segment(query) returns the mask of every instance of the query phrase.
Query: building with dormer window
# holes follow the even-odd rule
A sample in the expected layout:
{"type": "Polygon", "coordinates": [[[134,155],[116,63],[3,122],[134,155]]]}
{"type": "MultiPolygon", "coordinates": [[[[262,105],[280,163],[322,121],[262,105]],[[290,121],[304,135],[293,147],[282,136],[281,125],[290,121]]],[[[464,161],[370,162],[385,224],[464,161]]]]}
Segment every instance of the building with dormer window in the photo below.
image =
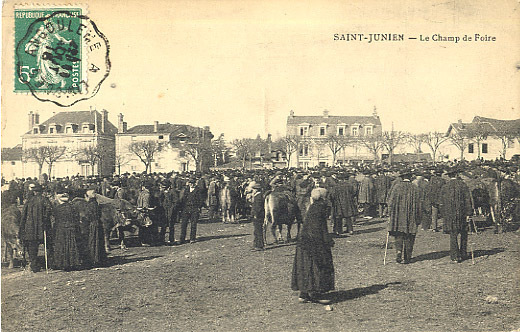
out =
{"type": "MultiPolygon", "coordinates": [[[[63,148],[65,152],[60,158],[55,161],[51,169],[50,177],[63,177],[73,175],[87,176],[92,175],[110,175],[114,171],[115,137],[117,129],[108,119],[108,113],[105,109],[100,112],[95,110],[87,111],[70,111],[56,113],[44,122],[40,123],[40,115],[36,112],[31,111],[28,115],[28,130],[22,137],[22,159],[23,173],[25,177],[36,177],[40,176],[38,163],[28,157],[28,150],[47,146],[63,148]],[[88,158],[80,153],[82,149],[90,146],[97,147],[100,154],[97,162],[92,165],[88,158]]],[[[42,173],[48,173],[48,163],[45,163],[42,169],[42,173]]]]}
{"type": "MultiPolygon", "coordinates": [[[[123,173],[127,172],[131,173],[135,172],[139,173],[145,171],[145,165],[134,152],[131,151],[130,146],[135,142],[154,141],[161,145],[161,149],[154,156],[151,166],[151,172],[170,172],[197,171],[197,163],[192,154],[187,151],[187,146],[198,144],[210,146],[213,135],[208,126],[202,128],[181,124],[161,123],[154,121],[153,125],[138,125],[127,129],[127,123],[123,121],[123,114],[119,114],[118,119],[118,132],[116,135],[116,164],[117,172],[123,173]]],[[[200,158],[202,165],[198,166],[205,170],[211,165],[211,158],[200,158]]]]}
{"type": "MultiPolygon", "coordinates": [[[[330,136],[335,136],[339,139],[348,140],[360,140],[367,136],[382,134],[382,126],[379,117],[376,112],[371,116],[336,116],[330,115],[328,110],[324,110],[322,115],[306,116],[296,116],[292,110],[287,120],[287,136],[292,137],[298,142],[298,146],[290,160],[290,167],[299,167],[332,166],[334,158],[328,143],[330,136]]],[[[374,157],[372,153],[361,144],[350,144],[347,146],[343,147],[336,153],[335,164],[342,164],[350,162],[372,161],[374,157]]]]}

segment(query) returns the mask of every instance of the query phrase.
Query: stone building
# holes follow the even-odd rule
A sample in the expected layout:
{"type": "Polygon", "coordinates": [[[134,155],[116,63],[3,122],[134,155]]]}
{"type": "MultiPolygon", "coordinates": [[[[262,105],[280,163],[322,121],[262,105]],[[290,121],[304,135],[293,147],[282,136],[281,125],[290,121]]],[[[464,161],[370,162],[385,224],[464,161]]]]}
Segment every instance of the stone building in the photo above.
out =
{"type": "Polygon", "coordinates": [[[1,162],[2,178],[7,181],[17,178],[23,178],[24,176],[23,172],[22,157],[22,146],[23,145],[19,144],[12,148],[2,148],[1,155],[1,162]]]}
{"type": "Polygon", "coordinates": [[[446,135],[450,138],[446,142],[440,149],[445,160],[460,160],[461,154],[461,150],[454,141],[458,141],[464,146],[464,160],[474,160],[478,159],[493,160],[502,158],[509,159],[514,155],[520,154],[520,119],[512,120],[504,120],[475,116],[472,121],[468,123],[463,123],[460,119],[458,122],[450,124],[446,135]]]}
{"type": "Polygon", "coordinates": [[[52,117],[41,123],[37,112],[29,112],[28,130],[22,137],[23,165],[23,172],[25,177],[38,177],[40,172],[39,162],[33,157],[31,152],[36,153],[45,160],[42,165],[41,173],[46,173],[51,177],[62,177],[74,175],[88,176],[93,175],[110,175],[114,172],[115,136],[117,129],[108,119],[108,110],[99,111],[91,109],[87,111],[69,111],[55,113],[52,117]],[[44,156],[48,151],[54,151],[54,155],[44,156]],[[49,174],[49,163],[52,167],[49,174]]]}
{"type": "Polygon", "coordinates": [[[344,164],[350,162],[373,161],[374,157],[373,153],[361,144],[356,143],[363,139],[382,133],[382,126],[379,117],[375,111],[372,116],[334,116],[329,114],[329,111],[325,110],[322,115],[306,116],[296,116],[292,110],[287,119],[287,137],[294,139],[299,146],[289,158],[289,167],[298,167],[331,166],[344,164]],[[339,148],[334,146],[330,148],[334,141],[343,142],[350,142],[339,148]],[[336,151],[335,156],[332,150],[336,151]]]}
{"type": "Polygon", "coordinates": [[[145,164],[137,154],[132,151],[132,145],[137,146],[139,142],[153,142],[148,149],[157,148],[150,163],[149,172],[179,172],[186,171],[207,170],[212,163],[210,150],[212,134],[208,126],[201,128],[182,124],[160,123],[156,121],[150,125],[138,125],[127,129],[127,123],[123,121],[123,114],[118,115],[118,132],[116,136],[116,172],[123,173],[143,172],[146,168],[145,164]]]}

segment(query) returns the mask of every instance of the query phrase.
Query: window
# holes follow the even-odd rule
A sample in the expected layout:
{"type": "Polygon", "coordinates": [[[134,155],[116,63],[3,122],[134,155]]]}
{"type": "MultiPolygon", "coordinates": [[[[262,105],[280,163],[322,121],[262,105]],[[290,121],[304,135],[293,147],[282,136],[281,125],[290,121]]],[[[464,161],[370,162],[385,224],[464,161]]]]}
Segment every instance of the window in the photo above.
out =
{"type": "Polygon", "coordinates": [[[17,163],[15,161],[11,161],[11,165],[15,165],[17,163]]]}
{"type": "Polygon", "coordinates": [[[468,144],[468,153],[472,154],[473,152],[474,154],[474,145],[475,144],[472,143],[468,144]]]}
{"type": "Polygon", "coordinates": [[[339,127],[338,130],[338,136],[344,136],[344,129],[343,127],[339,127]]]}
{"type": "Polygon", "coordinates": [[[373,133],[373,128],[371,126],[367,126],[365,129],[365,135],[372,135],[373,133]]]}
{"type": "Polygon", "coordinates": [[[52,128],[49,128],[49,133],[52,134],[54,133],[54,128],[50,127],[52,128]]]}
{"type": "Polygon", "coordinates": [[[304,144],[300,146],[299,152],[299,156],[305,157],[308,156],[309,148],[310,147],[306,144],[304,144]]]}
{"type": "Polygon", "coordinates": [[[321,127],[320,128],[320,136],[325,136],[326,132],[326,128],[323,126],[321,127]]]}
{"type": "Polygon", "coordinates": [[[358,127],[353,127],[351,128],[352,136],[358,136],[358,127]]]}
{"type": "Polygon", "coordinates": [[[488,144],[486,143],[482,143],[482,153],[488,153],[488,144]]]}
{"type": "Polygon", "coordinates": [[[38,129],[36,128],[33,129],[33,134],[38,134],[38,129]]]}
{"type": "Polygon", "coordinates": [[[69,127],[66,127],[66,131],[64,132],[69,133],[73,133],[73,130],[71,126],[67,126],[69,127]]]}
{"type": "Polygon", "coordinates": [[[163,139],[165,137],[163,135],[159,135],[158,137],[159,139],[163,139]]]}
{"type": "Polygon", "coordinates": [[[300,127],[299,128],[299,132],[300,136],[308,136],[308,127],[306,126],[302,126],[300,127]]]}

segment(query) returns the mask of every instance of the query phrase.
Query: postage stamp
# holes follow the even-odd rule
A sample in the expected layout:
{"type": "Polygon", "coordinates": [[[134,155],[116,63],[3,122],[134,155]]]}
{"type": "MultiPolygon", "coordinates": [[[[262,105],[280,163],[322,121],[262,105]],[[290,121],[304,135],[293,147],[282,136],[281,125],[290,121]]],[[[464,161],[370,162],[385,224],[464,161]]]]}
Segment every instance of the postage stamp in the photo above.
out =
{"type": "Polygon", "coordinates": [[[28,8],[26,9],[15,9],[15,60],[14,91],[22,93],[31,93],[37,100],[52,102],[59,106],[67,107],[73,105],[79,101],[91,98],[95,95],[110,72],[109,45],[107,38],[101,33],[93,21],[84,15],[82,8],[28,8]]]}

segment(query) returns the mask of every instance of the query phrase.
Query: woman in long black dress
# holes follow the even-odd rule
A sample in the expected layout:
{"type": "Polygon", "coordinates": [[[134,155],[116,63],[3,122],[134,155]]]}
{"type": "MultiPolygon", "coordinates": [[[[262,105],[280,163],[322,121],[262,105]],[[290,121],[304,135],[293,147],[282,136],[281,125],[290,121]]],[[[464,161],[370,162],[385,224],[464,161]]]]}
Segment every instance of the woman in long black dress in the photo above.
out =
{"type": "Polygon", "coordinates": [[[78,213],[69,202],[69,194],[64,189],[59,188],[56,193],[58,204],[54,209],[55,222],[53,227],[54,239],[54,269],[71,270],[80,267],[80,256],[77,243],[77,238],[79,235],[79,224],[80,218],[78,213]]]}
{"type": "Polygon", "coordinates": [[[317,188],[312,190],[311,195],[311,203],[306,214],[301,232],[299,233],[292,273],[292,281],[291,285],[293,290],[300,291],[299,302],[316,301],[323,304],[327,304],[331,302],[324,298],[324,293],[334,289],[334,270],[331,247],[335,245],[328,231],[327,226],[328,208],[325,200],[327,193],[326,189],[322,188],[317,188]]]}

